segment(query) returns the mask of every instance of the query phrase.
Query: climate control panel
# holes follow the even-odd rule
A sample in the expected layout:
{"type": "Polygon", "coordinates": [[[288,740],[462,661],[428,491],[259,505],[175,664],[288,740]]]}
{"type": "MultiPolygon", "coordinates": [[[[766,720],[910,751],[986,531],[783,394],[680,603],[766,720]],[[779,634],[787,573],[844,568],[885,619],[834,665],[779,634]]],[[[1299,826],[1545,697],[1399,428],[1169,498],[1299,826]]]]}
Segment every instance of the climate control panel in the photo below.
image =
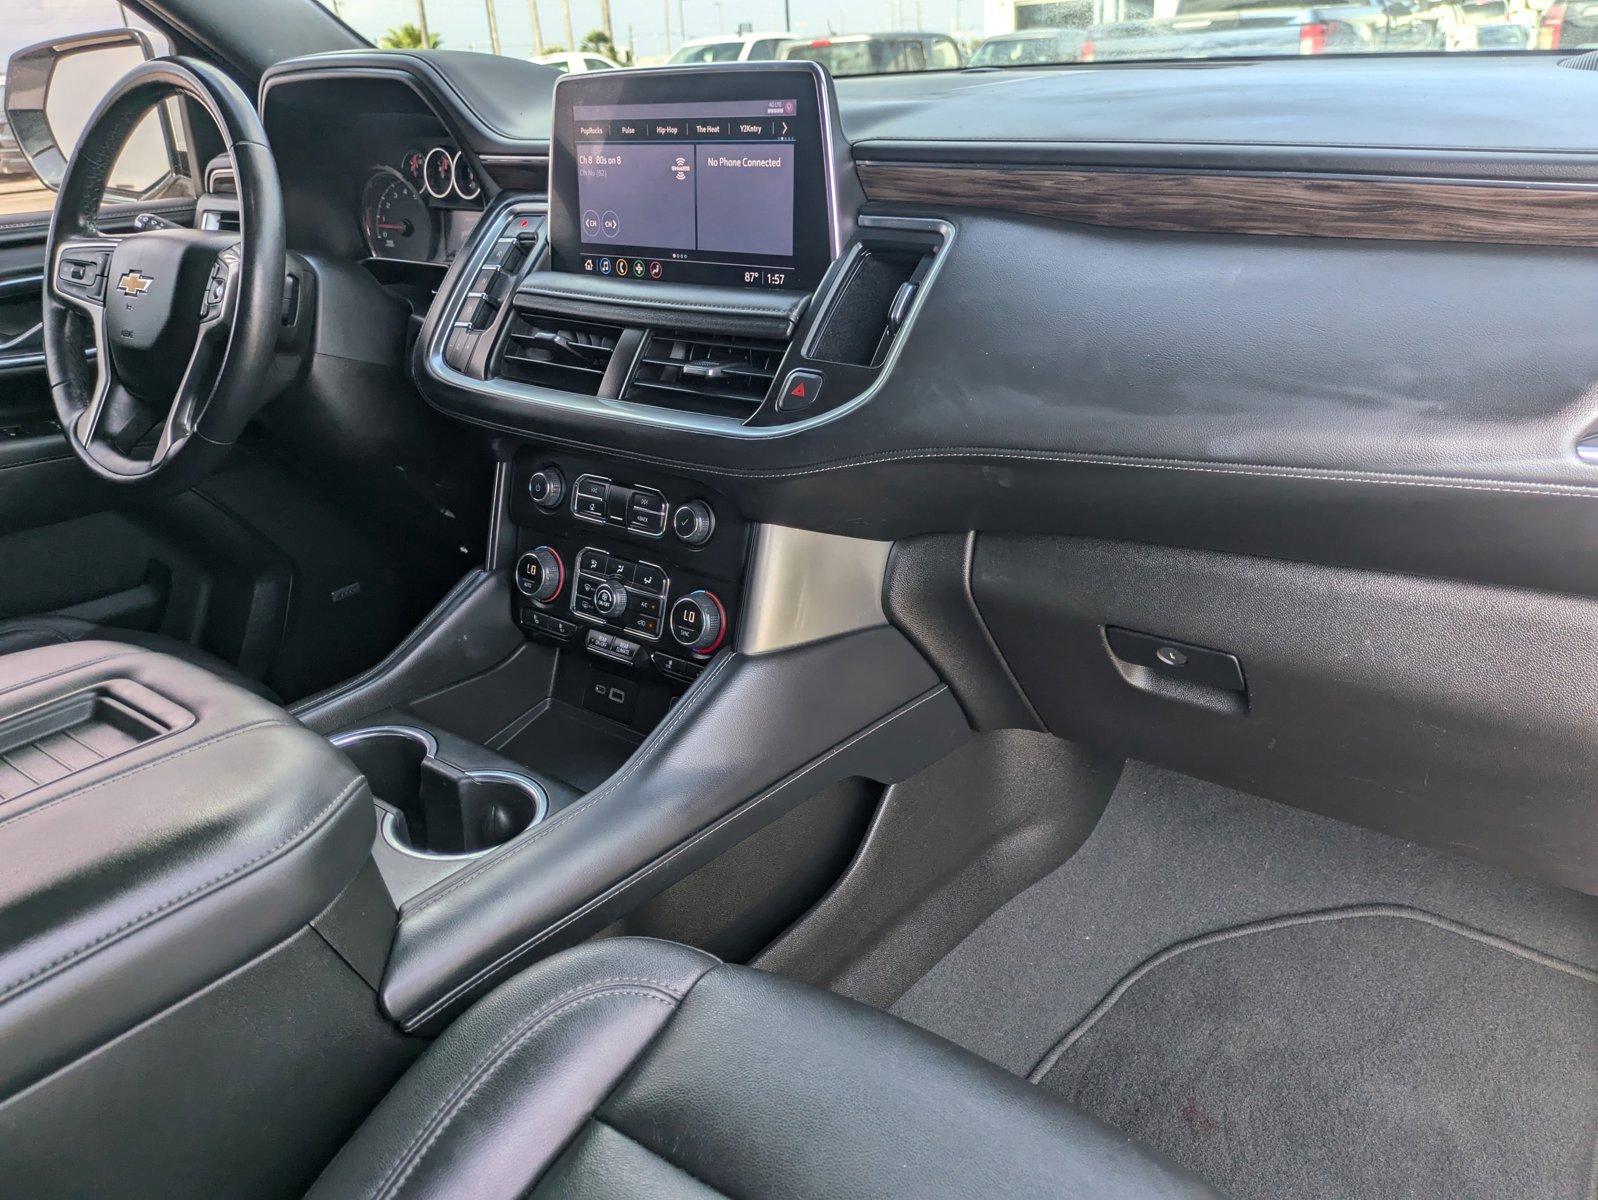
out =
{"type": "Polygon", "coordinates": [[[654,563],[634,561],[589,545],[579,552],[575,585],[570,599],[570,611],[590,622],[611,624],[648,641],[658,641],[662,633],[670,589],[669,576],[664,568],[654,563]]]}
{"type": "Polygon", "coordinates": [[[635,678],[661,680],[674,691],[693,679],[734,636],[748,526],[722,498],[701,485],[581,455],[523,450],[515,462],[510,487],[511,518],[517,529],[519,554],[514,565],[516,621],[529,636],[571,648],[599,670],[614,673],[617,664],[636,673],[635,678]]]}

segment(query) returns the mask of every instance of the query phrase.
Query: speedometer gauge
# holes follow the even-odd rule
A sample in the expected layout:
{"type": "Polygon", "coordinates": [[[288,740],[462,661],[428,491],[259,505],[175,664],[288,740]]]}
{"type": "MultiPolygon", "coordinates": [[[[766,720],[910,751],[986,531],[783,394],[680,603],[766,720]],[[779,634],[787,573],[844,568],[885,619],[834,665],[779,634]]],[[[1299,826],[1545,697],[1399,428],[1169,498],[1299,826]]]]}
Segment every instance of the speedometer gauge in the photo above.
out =
{"type": "Polygon", "coordinates": [[[424,200],[398,172],[383,167],[369,178],[364,188],[360,212],[361,225],[369,250],[374,257],[399,258],[423,262],[432,261],[437,235],[436,218],[424,200]]]}

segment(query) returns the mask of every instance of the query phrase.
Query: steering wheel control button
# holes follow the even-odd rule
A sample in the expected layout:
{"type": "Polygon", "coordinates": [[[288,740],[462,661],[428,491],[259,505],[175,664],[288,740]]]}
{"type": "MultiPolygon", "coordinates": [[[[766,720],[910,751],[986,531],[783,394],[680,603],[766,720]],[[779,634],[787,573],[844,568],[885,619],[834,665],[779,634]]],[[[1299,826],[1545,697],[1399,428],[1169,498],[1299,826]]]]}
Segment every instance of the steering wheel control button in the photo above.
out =
{"type": "Polygon", "coordinates": [[[819,400],[825,378],[818,372],[809,370],[794,370],[788,375],[777,403],[778,411],[795,412],[810,408],[819,400]]]}
{"type": "Polygon", "coordinates": [[[529,494],[536,507],[545,511],[552,511],[560,507],[566,493],[566,483],[563,475],[557,467],[547,466],[534,473],[530,479],[528,486],[529,494]]]}
{"type": "Polygon", "coordinates": [[[109,251],[74,250],[63,254],[58,263],[57,282],[59,289],[81,298],[98,299],[103,296],[105,280],[111,255],[109,251]]]}
{"type": "Polygon", "coordinates": [[[700,589],[680,598],[672,607],[670,617],[670,630],[674,639],[696,655],[708,656],[720,647],[725,637],[727,621],[724,607],[714,593],[700,589]]]}
{"type": "Polygon", "coordinates": [[[565,566],[558,552],[546,545],[538,547],[522,555],[518,561],[516,569],[516,581],[518,589],[526,596],[538,603],[544,604],[553,601],[560,595],[565,583],[565,566]]]}
{"type": "Polygon", "coordinates": [[[692,500],[678,507],[672,517],[673,532],[678,539],[690,546],[702,546],[710,540],[715,528],[714,512],[704,500],[692,500]]]}

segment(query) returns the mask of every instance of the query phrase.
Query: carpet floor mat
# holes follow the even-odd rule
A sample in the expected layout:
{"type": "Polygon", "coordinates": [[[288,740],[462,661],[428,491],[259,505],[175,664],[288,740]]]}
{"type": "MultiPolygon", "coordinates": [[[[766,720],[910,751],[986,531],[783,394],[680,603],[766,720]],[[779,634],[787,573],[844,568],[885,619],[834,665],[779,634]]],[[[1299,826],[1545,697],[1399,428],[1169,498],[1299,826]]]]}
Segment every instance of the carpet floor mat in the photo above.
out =
{"type": "Polygon", "coordinates": [[[901,996],[891,1010],[1022,1075],[1164,1151],[1239,1200],[1393,1200],[1397,1197],[1598,1200],[1594,1160],[1598,1123],[1598,899],[1516,877],[1501,870],[1137,763],[1129,763],[1095,831],[1069,860],[998,909],[901,996]]]}
{"type": "Polygon", "coordinates": [[[1170,948],[1139,966],[1036,1066],[1032,1081],[1177,1159],[1238,1199],[1511,1197],[1521,1200],[1587,1200],[1593,1185],[1594,1130],[1598,1128],[1598,974],[1412,909],[1369,907],[1299,915],[1212,934],[1170,948]]]}

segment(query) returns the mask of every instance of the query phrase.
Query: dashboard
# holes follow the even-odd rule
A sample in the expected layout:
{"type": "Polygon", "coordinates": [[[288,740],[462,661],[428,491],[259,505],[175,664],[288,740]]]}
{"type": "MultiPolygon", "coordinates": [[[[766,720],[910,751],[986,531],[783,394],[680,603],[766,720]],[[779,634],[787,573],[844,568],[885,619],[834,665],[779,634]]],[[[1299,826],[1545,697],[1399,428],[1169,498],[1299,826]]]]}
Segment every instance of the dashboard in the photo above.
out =
{"type": "Polygon", "coordinates": [[[579,142],[576,103],[693,106],[681,119],[715,122],[715,103],[802,99],[750,65],[617,73],[648,92],[600,94],[536,66],[464,53],[355,52],[280,63],[263,80],[263,112],[286,185],[291,247],[355,261],[372,258],[359,213],[366,183],[419,147],[464,150],[481,177],[482,201],[445,205],[474,228],[462,242],[440,227],[411,375],[434,408],[485,428],[613,453],[715,482],[746,515],[860,536],[894,537],[942,530],[1058,528],[1289,557],[1332,543],[1343,564],[1598,591],[1598,569],[1560,550],[1554,530],[1586,527],[1592,468],[1574,452],[1589,424],[1573,405],[1590,385],[1598,335],[1576,316],[1598,303],[1591,193],[1598,184],[1598,137],[1556,118],[1587,103],[1598,73],[1563,70],[1556,59],[1461,56],[954,73],[827,82],[818,95],[820,161],[793,174],[796,249],[806,188],[821,182],[833,244],[780,287],[667,276],[698,267],[686,233],[639,236],[623,208],[585,199],[575,175],[579,145],[610,147],[627,136],[579,142]],[[617,213],[610,277],[584,270],[583,215],[617,213]],[[1513,554],[1481,555],[1481,522],[1514,526],[1513,554]],[[1490,115],[1499,149],[1472,148],[1469,129],[1490,115]],[[1327,306],[1335,296],[1359,296],[1330,336],[1327,306]]]}
{"type": "MultiPolygon", "coordinates": [[[[324,260],[318,294],[340,298],[320,394],[349,406],[359,298],[398,314],[357,433],[383,427],[408,380],[434,411],[495,434],[514,622],[530,637],[605,663],[604,703],[657,720],[722,643],[740,644],[758,603],[747,548],[777,527],[885,543],[911,576],[923,550],[948,568],[885,590],[882,605],[952,677],[998,639],[1047,726],[1083,741],[1338,814],[1353,796],[1402,835],[1512,843],[1503,821],[1394,805],[1429,788],[1393,764],[1455,770],[1444,753],[1417,756],[1411,731],[1442,694],[1497,704],[1498,689],[1428,676],[1465,643],[1423,654],[1417,632],[1445,642],[1481,587],[1553,604],[1598,595],[1598,558],[1572,551],[1598,535],[1598,133],[1567,119],[1598,98],[1598,75],[1536,56],[1125,65],[798,83],[757,64],[631,72],[585,81],[471,54],[350,53],[279,64],[263,81],[263,115],[284,176],[291,248],[324,260]],[[1237,654],[1251,684],[1251,707],[1181,707],[1181,697],[1142,690],[1106,658],[1107,625],[1237,654]],[[483,196],[438,198],[404,177],[415,149],[464,151],[483,196]],[[1326,643],[1311,593],[1363,614],[1400,613],[1369,638],[1348,622],[1326,643]],[[1290,714],[1329,700],[1358,720],[1335,735],[1290,714]],[[1255,618],[1264,562],[1293,585],[1255,618]],[[946,617],[978,611],[992,625],[953,643],[946,617]],[[1366,646],[1358,678],[1335,675],[1349,645],[1366,646]],[[363,227],[419,240],[369,245],[363,227]]],[[[1481,635],[1515,688],[1536,695],[1541,659],[1513,653],[1508,620],[1481,635]]],[[[1483,815],[1525,788],[1462,783],[1483,815]]],[[[824,604],[830,580],[816,575],[795,588],[793,605],[824,604]]],[[[1514,852],[1546,863],[1562,852],[1526,834],[1514,852]]],[[[1564,739],[1547,761],[1586,763],[1585,740],[1564,739]]]]}

